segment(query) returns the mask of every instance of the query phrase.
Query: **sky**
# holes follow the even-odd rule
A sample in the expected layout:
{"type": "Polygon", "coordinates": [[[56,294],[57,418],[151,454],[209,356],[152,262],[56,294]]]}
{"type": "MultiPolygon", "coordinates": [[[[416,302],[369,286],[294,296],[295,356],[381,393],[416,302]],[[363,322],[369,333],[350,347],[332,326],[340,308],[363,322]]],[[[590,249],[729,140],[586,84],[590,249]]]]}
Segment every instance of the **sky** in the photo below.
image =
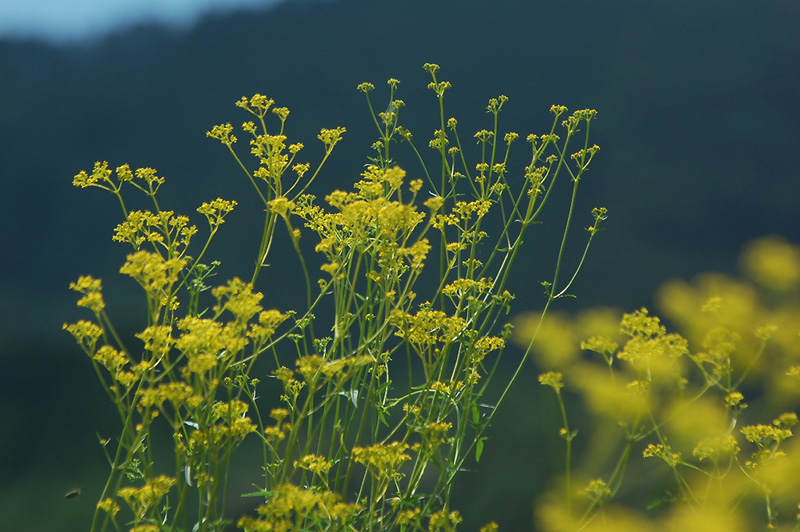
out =
{"type": "Polygon", "coordinates": [[[112,31],[143,22],[153,21],[174,27],[187,27],[207,13],[250,8],[261,8],[290,0],[68,0],[0,0],[0,39],[35,39],[58,43],[98,38],[112,31]]]}

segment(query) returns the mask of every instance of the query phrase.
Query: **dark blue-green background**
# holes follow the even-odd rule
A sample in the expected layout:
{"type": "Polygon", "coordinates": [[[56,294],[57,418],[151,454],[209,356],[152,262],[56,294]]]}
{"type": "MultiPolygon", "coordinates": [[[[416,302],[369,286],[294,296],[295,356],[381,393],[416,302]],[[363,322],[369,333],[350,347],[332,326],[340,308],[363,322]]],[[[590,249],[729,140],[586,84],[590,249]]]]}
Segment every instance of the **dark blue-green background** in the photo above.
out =
{"type": "MultiPolygon", "coordinates": [[[[0,42],[0,314],[0,521],[7,530],[86,530],[105,465],[94,434],[111,435],[115,427],[110,409],[89,364],[60,325],[81,316],[66,285],[84,272],[103,277],[115,317],[124,325],[135,324],[141,308],[132,283],[116,274],[127,250],[109,239],[120,214],[113,198],[97,190],[73,190],[71,176],[98,160],[154,167],[167,178],[161,205],[190,214],[200,202],[220,196],[241,202],[212,251],[225,261],[221,278],[246,274],[260,231],[260,214],[244,179],[222,147],[204,136],[212,125],[222,122],[240,123],[247,118],[231,104],[242,96],[261,91],[292,110],[287,129],[290,139],[306,143],[305,158],[315,163],[320,152],[315,136],[320,127],[346,126],[349,131],[317,184],[318,193],[349,186],[360,172],[375,134],[357,83],[373,81],[376,101],[385,106],[387,77],[402,79],[398,96],[407,103],[402,118],[423,147],[436,125],[436,103],[421,65],[427,61],[441,64],[440,79],[452,81],[447,114],[459,118],[463,133],[487,126],[486,99],[503,93],[511,98],[502,115],[504,127],[524,135],[549,128],[551,103],[599,110],[592,137],[602,148],[583,184],[577,227],[590,225],[589,208],[606,205],[611,215],[574,289],[579,298],[561,306],[567,310],[602,304],[629,309],[650,303],[650,295],[661,281],[710,269],[734,271],[737,251],[746,240],[772,232],[800,241],[800,173],[798,169],[800,100],[800,5],[796,1],[606,2],[342,0],[328,3],[289,2],[266,12],[207,18],[193,29],[176,32],[141,25],[93,43],[54,47],[34,42],[0,42]],[[85,494],[65,502],[64,492],[80,484],[85,494]]],[[[478,471],[460,478],[455,505],[466,517],[465,531],[493,519],[505,530],[530,530],[531,501],[561,460],[549,398],[538,389],[532,365],[499,419],[478,471]]],[[[520,259],[514,286],[518,311],[538,308],[560,222],[555,215],[529,239],[530,251],[520,259]]],[[[269,305],[289,307],[296,290],[285,278],[294,266],[290,261],[262,287],[269,305]]],[[[419,170],[409,157],[402,162],[412,175],[419,170]]],[[[520,170],[526,147],[519,142],[520,170]]]]}

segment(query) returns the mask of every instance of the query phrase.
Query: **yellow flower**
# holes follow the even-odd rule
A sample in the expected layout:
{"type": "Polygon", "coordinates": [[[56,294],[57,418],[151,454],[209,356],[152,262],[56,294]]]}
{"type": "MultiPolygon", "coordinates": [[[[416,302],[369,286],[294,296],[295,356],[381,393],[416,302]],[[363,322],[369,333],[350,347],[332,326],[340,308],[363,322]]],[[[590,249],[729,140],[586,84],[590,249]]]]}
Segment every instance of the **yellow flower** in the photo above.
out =
{"type": "Polygon", "coordinates": [[[332,466],[332,464],[323,457],[312,454],[303,456],[299,461],[294,461],[294,466],[297,467],[308,470],[320,476],[327,474],[332,466]]]}
{"type": "Polygon", "coordinates": [[[558,372],[551,372],[542,373],[538,378],[539,382],[543,385],[550,386],[558,393],[564,385],[563,380],[563,375],[558,372]]]}
{"type": "Polygon", "coordinates": [[[147,515],[148,511],[153,508],[157,507],[162,498],[166,495],[177,482],[175,478],[170,477],[163,475],[147,480],[145,485],[138,488],[134,487],[126,487],[120,488],[117,492],[117,496],[123,499],[129,506],[138,520],[140,520],[147,515]]]}
{"type": "Polygon", "coordinates": [[[207,219],[210,227],[214,230],[221,225],[224,221],[225,216],[231,212],[237,204],[237,202],[218,198],[211,202],[204,202],[201,206],[197,208],[197,212],[204,215],[207,219]]]}
{"type": "Polygon", "coordinates": [[[213,126],[212,130],[206,133],[207,137],[214,138],[220,141],[224,145],[229,147],[237,142],[236,136],[232,134],[233,132],[233,126],[229,123],[218,125],[213,126]]]}
{"type": "Polygon", "coordinates": [[[449,512],[449,513],[444,509],[432,514],[429,521],[429,526],[428,528],[429,532],[435,532],[439,531],[452,532],[456,530],[457,525],[463,521],[460,515],[457,511],[449,512]]]}
{"type": "Polygon", "coordinates": [[[97,340],[103,335],[103,329],[94,323],[85,320],[81,320],[73,324],[64,324],[63,328],[73,335],[79,345],[88,353],[94,353],[97,340]]]}
{"type": "Polygon", "coordinates": [[[400,466],[412,457],[405,453],[410,447],[408,444],[396,441],[388,444],[377,444],[367,447],[354,447],[352,452],[354,461],[368,466],[373,475],[380,478],[398,479],[403,476],[399,471],[400,466]]]}
{"type": "Polygon", "coordinates": [[[77,282],[70,283],[69,288],[74,291],[84,294],[82,298],[78,300],[77,305],[88,308],[96,313],[102,311],[105,307],[102,295],[102,283],[100,279],[96,279],[90,276],[80,276],[77,282]]]}
{"type": "Polygon", "coordinates": [[[128,357],[111,346],[107,345],[101,347],[100,347],[93,357],[98,362],[106,368],[111,374],[115,374],[124,366],[128,363],[128,357]]]}
{"type": "Polygon", "coordinates": [[[186,265],[185,259],[174,258],[166,260],[157,254],[144,251],[140,251],[128,256],[126,262],[120,269],[120,273],[130,276],[152,297],[167,292],[172,285],[177,282],[179,274],[186,265]]]}
{"type": "Polygon", "coordinates": [[[145,349],[156,354],[166,354],[174,341],[171,336],[172,331],[172,327],[164,325],[156,325],[148,327],[143,331],[136,334],[136,337],[143,341],[145,345],[145,349]]]}
{"type": "Polygon", "coordinates": [[[773,236],[760,239],[750,243],[745,247],[740,260],[747,274],[760,285],[777,292],[787,292],[800,287],[800,246],[790,244],[779,237],[773,236]]]}
{"type": "Polygon", "coordinates": [[[401,525],[410,525],[416,523],[420,519],[421,515],[421,508],[415,508],[413,509],[403,510],[398,514],[397,523],[401,525]]]}
{"type": "Polygon", "coordinates": [[[246,322],[262,310],[260,302],[263,297],[263,293],[253,292],[253,286],[237,278],[228,281],[227,285],[217,287],[212,290],[212,294],[217,300],[217,304],[214,308],[215,312],[220,313],[226,310],[232,313],[240,322],[246,322]]]}
{"type": "Polygon", "coordinates": [[[109,498],[105,498],[97,503],[97,508],[102,510],[109,514],[113,518],[120,510],[119,506],[113,499],[109,498]]]}
{"type": "Polygon", "coordinates": [[[84,188],[91,186],[97,186],[101,188],[111,189],[99,183],[105,182],[113,186],[110,178],[111,172],[108,168],[108,162],[104,161],[105,162],[96,162],[90,176],[86,171],[82,171],[75,176],[73,180],[73,186],[84,188]]]}

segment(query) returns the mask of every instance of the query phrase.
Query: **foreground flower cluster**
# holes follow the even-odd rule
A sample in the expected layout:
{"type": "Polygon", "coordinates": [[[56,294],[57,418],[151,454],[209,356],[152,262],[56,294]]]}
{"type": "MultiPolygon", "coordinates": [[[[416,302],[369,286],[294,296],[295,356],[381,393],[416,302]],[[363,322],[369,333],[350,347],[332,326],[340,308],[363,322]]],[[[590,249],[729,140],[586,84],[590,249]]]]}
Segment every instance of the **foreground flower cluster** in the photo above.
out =
{"type": "MultiPolygon", "coordinates": [[[[438,66],[427,64],[431,88],[439,100],[440,126],[429,143],[440,175],[429,171],[411,133],[398,122],[404,102],[394,97],[399,81],[389,79],[389,103],[384,112],[373,112],[370,83],[361,84],[379,136],[366,168],[351,191],[333,191],[321,201],[307,192],[345,132],[344,127],[319,131],[324,157],[316,167],[299,160],[304,145],[289,142],[283,130],[290,111],[259,94],[235,104],[250,116],[241,128],[253,160],[249,164],[239,155],[236,128],[229,124],[216,125],[207,134],[227,148],[252,186],[264,212],[264,230],[254,252],[255,268],[247,280],[235,278],[213,288],[207,284],[219,263],[206,258],[210,243],[238,203],[218,198],[196,209],[207,221],[207,237],[194,256],[187,253],[200,231],[187,217],[161,208],[156,195],[165,180],[154,171],[97,163],[92,171],[77,174],[74,185],[106,189],[118,199],[124,217],[113,238],[133,248],[120,272],[136,281],[144,293],[146,325],[133,340],[120,337],[106,313],[101,281],[86,275],[71,285],[93,318],[64,326],[87,354],[120,419],[120,435],[102,441],[111,470],[94,517],[92,530],[222,530],[233,525],[244,530],[454,530],[462,519],[449,502],[454,479],[470,460],[480,461],[489,425],[528,356],[514,362],[518,369],[497,398],[486,394],[512,329],[502,321],[514,298],[505,285],[525,235],[564,180],[571,194],[562,247],[554,262],[554,277],[545,284],[547,306],[567,292],[584,260],[573,266],[569,282],[563,282],[563,256],[579,184],[598,148],[587,143],[594,110],[566,114],[566,108],[553,105],[554,123],[545,134],[527,136],[532,156],[524,170],[507,167],[509,152],[518,135],[498,132],[498,115],[508,99],[503,96],[488,101],[491,129],[477,132],[477,163],[462,147],[456,120],[444,116],[444,95],[450,84],[437,79],[438,66]],[[266,307],[259,288],[276,283],[264,270],[278,230],[284,228],[295,250],[299,285],[305,287],[305,308],[281,310],[266,307]],[[249,457],[255,488],[246,494],[260,501],[255,513],[237,518],[226,513],[232,493],[229,480],[232,458],[246,438],[260,442],[261,451],[249,457]],[[401,146],[422,164],[412,179],[394,161],[401,146]],[[150,198],[153,210],[127,210],[126,194],[137,190],[150,198]],[[316,256],[308,256],[307,239],[314,240],[316,256]],[[163,448],[172,448],[172,461],[164,462],[163,448]]],[[[597,208],[585,239],[586,250],[606,216],[605,209],[597,208]]]]}

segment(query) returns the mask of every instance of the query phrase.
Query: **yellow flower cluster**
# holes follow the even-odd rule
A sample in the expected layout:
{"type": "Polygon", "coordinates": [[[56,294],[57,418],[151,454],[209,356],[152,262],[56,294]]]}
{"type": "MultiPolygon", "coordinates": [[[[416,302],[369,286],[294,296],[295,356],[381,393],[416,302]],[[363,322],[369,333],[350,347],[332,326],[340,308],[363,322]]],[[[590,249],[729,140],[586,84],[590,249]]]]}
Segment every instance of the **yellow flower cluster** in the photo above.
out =
{"type": "Polygon", "coordinates": [[[148,479],[144,486],[138,487],[122,487],[117,492],[117,496],[125,501],[131,509],[136,517],[136,521],[140,521],[154,511],[158,506],[160,502],[177,482],[175,478],[162,475],[148,479]]]}
{"type": "Polygon", "coordinates": [[[212,295],[217,299],[217,304],[213,309],[218,316],[224,311],[228,311],[232,313],[238,323],[246,323],[262,309],[260,302],[264,296],[258,292],[253,292],[253,288],[251,284],[243,282],[238,277],[228,281],[226,285],[217,287],[212,290],[212,295]]]}
{"type": "Polygon", "coordinates": [[[159,302],[159,306],[164,305],[159,296],[165,297],[172,294],[172,286],[178,281],[180,273],[187,264],[186,260],[179,258],[166,259],[155,253],[144,251],[139,251],[128,256],[125,263],[120,269],[120,273],[130,276],[141,286],[150,297],[159,302]]]}
{"type": "Polygon", "coordinates": [[[441,421],[439,422],[431,422],[426,424],[421,431],[423,439],[423,447],[429,452],[436,450],[440,446],[445,443],[446,435],[452,428],[452,423],[441,421]]]}
{"type": "Polygon", "coordinates": [[[459,299],[468,295],[475,296],[481,295],[489,291],[493,285],[491,279],[481,278],[477,280],[465,278],[459,278],[442,288],[442,293],[452,298],[459,299]]]}
{"type": "MultiPolygon", "coordinates": [[[[771,236],[747,245],[740,261],[749,278],[741,279],[719,274],[702,274],[691,282],[676,281],[665,284],[657,297],[668,318],[683,334],[669,333],[660,320],[643,309],[623,316],[617,334],[606,329],[583,342],[580,347],[602,355],[601,365],[571,354],[551,357],[543,362],[558,369],[540,375],[540,383],[553,387],[564,413],[560,390],[566,386],[581,391],[588,411],[600,414],[622,428],[623,455],[615,473],[603,481],[604,490],[587,492],[590,498],[585,521],[575,520],[557,504],[545,503],[539,507],[540,524],[544,530],[561,530],[565,523],[571,527],[593,529],[593,516],[604,511],[604,522],[617,531],[635,522],[634,529],[672,530],[691,523],[704,523],[703,529],[736,530],[793,526],[793,516],[782,513],[786,504],[795,505],[800,488],[800,447],[793,437],[793,427],[797,425],[798,373],[800,318],[796,301],[800,286],[793,272],[800,272],[800,247],[771,236]],[[620,488],[632,447],[642,444],[642,457],[660,459],[678,483],[663,488],[681,493],[654,522],[622,506],[611,515],[609,504],[620,488]],[[781,413],[770,423],[755,423],[737,427],[740,421],[775,416],[776,409],[781,413]],[[743,398],[752,393],[758,400],[748,407],[743,398]],[[767,509],[763,517],[752,511],[756,504],[767,509]]],[[[544,340],[550,327],[574,343],[576,331],[589,332],[590,328],[580,326],[581,316],[572,321],[559,315],[556,322],[530,328],[544,340]]],[[[562,433],[572,437],[578,432],[568,430],[565,413],[562,433]]]]}
{"type": "Polygon", "coordinates": [[[296,404],[301,390],[305,387],[306,383],[297,380],[293,378],[294,372],[286,367],[281,367],[274,371],[275,376],[282,382],[286,393],[281,396],[281,400],[285,402],[292,407],[296,404]]]}
{"type": "MultiPolygon", "coordinates": [[[[400,189],[405,175],[404,171],[396,167],[384,171],[371,165],[362,175],[363,179],[356,184],[356,192],[335,191],[326,197],[326,201],[339,212],[328,213],[313,203],[313,197],[303,195],[293,209],[293,213],[306,221],[305,225],[318,234],[321,240],[316,249],[325,254],[332,265],[347,263],[354,253],[371,255],[377,258],[377,274],[388,283],[398,280],[408,269],[421,270],[430,247],[426,239],[421,239],[409,245],[403,245],[424,217],[411,203],[403,203],[400,198],[400,189]]],[[[419,189],[418,183],[411,190],[419,189]]]]}
{"type": "Polygon", "coordinates": [[[345,527],[361,509],[361,505],[343,502],[339,494],[329,491],[311,490],[288,484],[283,484],[271,492],[268,503],[257,507],[258,517],[245,516],[239,519],[236,526],[247,532],[289,532],[297,530],[321,530],[348,529],[345,527]]]}
{"type": "Polygon", "coordinates": [[[406,443],[395,441],[387,444],[376,444],[366,447],[354,447],[352,451],[352,455],[354,462],[365,465],[373,476],[379,479],[398,480],[403,476],[400,470],[401,465],[412,458],[406,452],[407,450],[417,448],[406,443]]]}
{"type": "Polygon", "coordinates": [[[144,390],[141,394],[139,400],[140,404],[144,407],[150,407],[154,406],[160,408],[165,401],[171,402],[176,412],[185,406],[192,410],[199,406],[205,400],[202,396],[195,394],[194,389],[186,383],[182,382],[173,382],[171,383],[162,383],[155,387],[144,390]]]}
{"type": "Polygon", "coordinates": [[[490,352],[497,350],[502,350],[505,346],[505,341],[503,338],[494,336],[486,336],[478,339],[473,346],[471,357],[471,362],[476,365],[481,363],[486,355],[490,352]]]}
{"type": "Polygon", "coordinates": [[[81,293],[84,296],[77,301],[77,306],[88,308],[97,314],[105,308],[105,304],[102,295],[102,284],[100,279],[95,279],[90,276],[80,276],[77,282],[70,283],[69,288],[74,291],[81,293]]]}
{"type": "Polygon", "coordinates": [[[164,182],[164,178],[156,175],[156,171],[151,168],[137,168],[134,173],[127,164],[115,168],[116,182],[112,179],[112,172],[108,167],[108,162],[95,162],[91,175],[85,171],[79,172],[73,179],[73,186],[84,188],[95,186],[118,194],[122,184],[128,182],[152,196],[164,182]],[[143,181],[148,186],[146,191],[139,181],[143,181]]]}
{"type": "Polygon", "coordinates": [[[167,325],[153,325],[146,328],[142,331],[136,334],[137,338],[144,342],[145,349],[153,354],[155,358],[160,358],[167,355],[174,344],[172,336],[172,327],[167,325]]]}
{"type": "Polygon", "coordinates": [[[86,320],[80,320],[73,324],[64,324],[63,329],[68,331],[75,339],[78,344],[86,352],[91,354],[95,353],[95,347],[97,342],[103,335],[103,329],[94,323],[86,320]]]}
{"type": "Polygon", "coordinates": [[[113,241],[130,243],[137,252],[145,242],[160,246],[166,250],[169,256],[182,256],[191,239],[197,232],[196,226],[189,224],[189,218],[185,216],[175,216],[173,211],[162,211],[158,213],[137,210],[129,212],[125,222],[116,226],[113,241]]]}
{"type": "MultiPolygon", "coordinates": [[[[232,212],[237,203],[236,201],[225,200],[218,198],[211,202],[204,202],[201,206],[197,208],[197,212],[204,215],[207,219],[209,226],[213,232],[223,223],[226,215],[232,212]]],[[[188,246],[188,241],[184,244],[188,246]]]]}
{"type": "Polygon", "coordinates": [[[241,329],[232,324],[224,324],[212,319],[191,317],[187,317],[178,322],[178,328],[183,332],[175,343],[176,348],[186,356],[187,362],[184,373],[203,375],[217,365],[221,357],[227,360],[233,357],[246,346],[247,340],[243,335],[241,329]]]}
{"type": "Polygon", "coordinates": [[[447,512],[446,510],[441,510],[431,515],[429,521],[428,532],[455,532],[457,525],[463,521],[463,520],[458,511],[447,512]]]}
{"type": "Polygon", "coordinates": [[[448,315],[443,311],[424,308],[415,314],[411,314],[398,310],[391,315],[391,322],[397,329],[395,334],[412,344],[419,353],[425,353],[432,347],[439,344],[447,344],[455,342],[467,329],[467,325],[463,318],[448,315]]]}
{"type": "Polygon", "coordinates": [[[204,429],[195,430],[191,432],[189,439],[189,444],[193,454],[201,455],[209,449],[216,449],[230,445],[234,445],[239,443],[249,434],[255,432],[257,428],[248,417],[241,417],[230,420],[228,423],[219,423],[213,424],[204,429]]]}
{"type": "Polygon", "coordinates": [[[294,461],[294,466],[310,471],[318,475],[322,476],[326,475],[332,466],[332,465],[326,458],[313,454],[303,456],[299,461],[294,461]]]}

